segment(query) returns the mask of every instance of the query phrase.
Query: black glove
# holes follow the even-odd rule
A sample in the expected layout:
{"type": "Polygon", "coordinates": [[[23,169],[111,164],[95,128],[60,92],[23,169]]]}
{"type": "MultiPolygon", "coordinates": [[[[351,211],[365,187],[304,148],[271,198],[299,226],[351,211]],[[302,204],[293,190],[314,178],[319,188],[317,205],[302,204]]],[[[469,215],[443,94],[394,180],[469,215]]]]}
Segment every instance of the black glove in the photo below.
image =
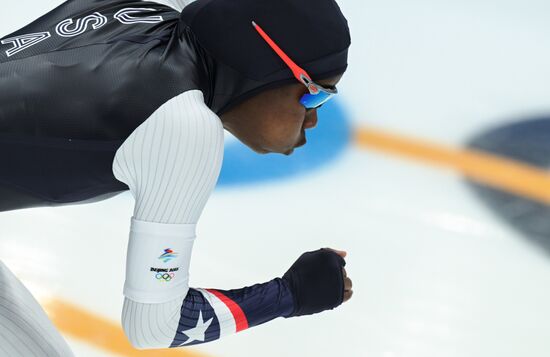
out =
{"type": "Polygon", "coordinates": [[[292,314],[285,317],[290,317],[314,314],[326,310],[333,309],[342,304],[344,295],[344,280],[342,268],[346,264],[344,259],[332,250],[324,249],[304,253],[298,259],[284,275],[282,279],[287,282],[293,295],[295,308],[292,314]]]}

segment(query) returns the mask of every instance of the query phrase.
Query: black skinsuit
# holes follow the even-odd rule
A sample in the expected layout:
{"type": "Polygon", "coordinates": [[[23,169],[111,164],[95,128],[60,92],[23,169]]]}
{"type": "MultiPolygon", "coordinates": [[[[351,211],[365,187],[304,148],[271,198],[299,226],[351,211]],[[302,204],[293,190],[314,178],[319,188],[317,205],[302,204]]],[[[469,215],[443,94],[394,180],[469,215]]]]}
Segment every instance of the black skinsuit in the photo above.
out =
{"type": "Polygon", "coordinates": [[[127,186],[114,178],[111,167],[115,151],[130,133],[161,105],[172,97],[187,90],[201,88],[200,77],[205,87],[205,75],[194,51],[188,50],[194,45],[188,33],[173,30],[178,27],[180,13],[166,6],[147,2],[116,1],[90,1],[73,1],[67,2],[7,38],[30,33],[49,32],[52,36],[8,58],[5,52],[12,44],[0,46],[0,173],[0,210],[4,205],[29,206],[29,201],[41,205],[81,201],[110,192],[126,190],[127,186]],[[99,12],[107,18],[107,23],[100,28],[92,30],[92,22],[84,33],[71,37],[61,37],[56,32],[56,24],[68,18],[83,18],[92,12],[99,12]],[[122,24],[113,17],[119,10],[133,7],[153,9],[141,12],[140,16],[162,16],[164,21],[156,23],[122,24]]]}
{"type": "Polygon", "coordinates": [[[323,79],[344,72],[347,65],[347,49],[350,43],[347,25],[334,1],[248,0],[199,0],[185,8],[181,14],[168,6],[146,1],[100,0],[70,0],[20,30],[1,38],[0,51],[0,211],[26,207],[54,205],[100,200],[129,188],[112,175],[112,162],[116,151],[128,136],[158,108],[172,97],[192,89],[200,89],[204,94],[206,104],[218,115],[247,98],[265,89],[295,82],[291,72],[254,31],[249,21],[256,20],[314,79],[323,79]],[[298,11],[293,21],[286,12],[288,6],[303,7],[302,14],[298,11]]]}

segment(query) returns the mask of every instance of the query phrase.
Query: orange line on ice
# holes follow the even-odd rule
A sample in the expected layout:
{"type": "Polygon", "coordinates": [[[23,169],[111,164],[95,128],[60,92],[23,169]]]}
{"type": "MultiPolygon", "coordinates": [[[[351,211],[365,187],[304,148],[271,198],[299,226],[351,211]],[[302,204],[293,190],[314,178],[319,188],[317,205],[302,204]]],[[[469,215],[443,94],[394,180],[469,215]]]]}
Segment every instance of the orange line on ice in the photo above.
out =
{"type": "Polygon", "coordinates": [[[115,323],[68,302],[59,300],[51,300],[41,304],[54,324],[63,334],[79,340],[104,351],[123,356],[156,357],[170,356],[177,357],[205,357],[206,355],[191,350],[187,347],[170,349],[144,350],[136,350],[129,342],[123,331],[119,322],[115,323]]]}
{"type": "Polygon", "coordinates": [[[543,203],[550,204],[550,175],[545,171],[537,167],[514,160],[480,151],[468,149],[455,149],[416,139],[406,137],[370,128],[359,128],[354,135],[354,140],[360,147],[373,149],[426,162],[458,171],[474,181],[543,203]]]}

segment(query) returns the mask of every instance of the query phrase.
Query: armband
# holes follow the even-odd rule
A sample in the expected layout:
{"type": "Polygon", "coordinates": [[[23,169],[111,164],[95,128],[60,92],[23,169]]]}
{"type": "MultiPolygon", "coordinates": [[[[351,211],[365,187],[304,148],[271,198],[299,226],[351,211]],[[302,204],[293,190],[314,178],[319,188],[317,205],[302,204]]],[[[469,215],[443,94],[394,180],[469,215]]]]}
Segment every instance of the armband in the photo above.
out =
{"type": "Polygon", "coordinates": [[[196,224],[164,224],[137,220],[132,216],[127,254],[126,269],[126,278],[123,292],[126,297],[137,302],[146,303],[161,303],[169,301],[181,296],[185,296],[189,289],[189,270],[191,254],[196,234],[196,224]]]}

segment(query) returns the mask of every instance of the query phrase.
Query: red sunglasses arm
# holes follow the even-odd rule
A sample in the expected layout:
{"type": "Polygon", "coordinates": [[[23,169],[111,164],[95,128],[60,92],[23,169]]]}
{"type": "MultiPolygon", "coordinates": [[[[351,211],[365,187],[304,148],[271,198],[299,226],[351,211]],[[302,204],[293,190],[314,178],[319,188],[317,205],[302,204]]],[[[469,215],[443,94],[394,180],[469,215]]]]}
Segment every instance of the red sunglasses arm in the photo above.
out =
{"type": "Polygon", "coordinates": [[[277,45],[263,30],[259,25],[252,21],[252,24],[257,31],[269,45],[279,56],[287,65],[292,71],[295,77],[301,82],[308,86],[308,83],[304,83],[301,77],[302,75],[311,82],[312,82],[311,78],[305,70],[300,67],[287,56],[277,45]]]}

